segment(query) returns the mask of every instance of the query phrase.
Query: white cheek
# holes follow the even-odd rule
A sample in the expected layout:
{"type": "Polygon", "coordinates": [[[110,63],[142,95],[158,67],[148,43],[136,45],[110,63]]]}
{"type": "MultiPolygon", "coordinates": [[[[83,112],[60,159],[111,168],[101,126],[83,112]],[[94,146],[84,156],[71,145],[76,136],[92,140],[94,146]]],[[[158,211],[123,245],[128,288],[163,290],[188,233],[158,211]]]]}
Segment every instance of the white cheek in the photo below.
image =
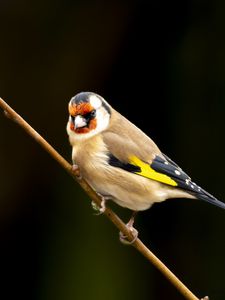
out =
{"type": "Polygon", "coordinates": [[[109,121],[110,115],[105,113],[101,110],[97,110],[96,113],[97,122],[97,126],[95,130],[98,130],[96,131],[100,132],[104,130],[108,127],[109,123],[109,121]]]}

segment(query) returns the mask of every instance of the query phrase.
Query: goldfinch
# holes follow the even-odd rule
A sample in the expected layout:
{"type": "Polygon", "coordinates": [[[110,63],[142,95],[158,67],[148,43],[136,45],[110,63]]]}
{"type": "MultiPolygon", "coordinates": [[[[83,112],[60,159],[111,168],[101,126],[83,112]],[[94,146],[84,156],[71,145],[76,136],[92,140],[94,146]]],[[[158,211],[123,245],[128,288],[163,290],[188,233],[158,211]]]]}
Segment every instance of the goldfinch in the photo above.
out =
{"type": "MultiPolygon", "coordinates": [[[[69,119],[67,125],[67,131],[72,149],[72,158],[74,165],[78,166],[82,176],[103,199],[101,211],[104,211],[104,199],[111,199],[121,206],[135,211],[140,211],[145,210],[151,207],[153,203],[163,201],[170,198],[185,198],[200,199],[225,209],[225,204],[221,202],[193,182],[189,176],[175,163],[158,149],[156,144],[143,132],[113,108],[100,96],[91,92],[81,92],[72,98],[69,103],[69,119]]],[[[131,228],[133,224],[133,218],[129,224],[131,228]]]]}

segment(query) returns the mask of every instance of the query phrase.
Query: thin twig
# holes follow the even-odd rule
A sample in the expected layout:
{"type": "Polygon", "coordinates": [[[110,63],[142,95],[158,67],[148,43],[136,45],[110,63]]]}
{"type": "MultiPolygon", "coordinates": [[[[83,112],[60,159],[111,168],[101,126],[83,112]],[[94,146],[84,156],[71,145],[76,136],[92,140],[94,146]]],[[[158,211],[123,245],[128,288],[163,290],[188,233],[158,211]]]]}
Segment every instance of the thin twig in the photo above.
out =
{"type": "MultiPolygon", "coordinates": [[[[33,138],[65,169],[80,185],[94,202],[100,207],[102,200],[84,179],[78,179],[73,170],[71,165],[36,131],[19,115],[3,100],[0,97],[0,106],[4,111],[7,117],[8,117],[15,122],[20,126],[33,138]]],[[[200,300],[167,268],[143,243],[138,237],[131,245],[135,248],[155,266],[176,288],[186,299],[191,300],[200,300]]],[[[126,226],[122,221],[110,208],[106,207],[104,214],[108,217],[113,224],[126,236],[129,241],[133,241],[133,236],[126,226]]]]}

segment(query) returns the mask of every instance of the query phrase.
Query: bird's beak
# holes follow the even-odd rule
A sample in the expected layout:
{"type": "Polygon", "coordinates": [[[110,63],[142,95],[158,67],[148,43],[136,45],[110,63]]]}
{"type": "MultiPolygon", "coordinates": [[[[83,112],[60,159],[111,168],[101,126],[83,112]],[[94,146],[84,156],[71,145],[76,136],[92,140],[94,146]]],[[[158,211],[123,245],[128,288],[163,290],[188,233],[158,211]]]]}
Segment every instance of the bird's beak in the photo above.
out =
{"type": "Polygon", "coordinates": [[[74,120],[74,125],[75,129],[81,128],[87,126],[87,122],[85,118],[79,115],[77,115],[74,120]]]}

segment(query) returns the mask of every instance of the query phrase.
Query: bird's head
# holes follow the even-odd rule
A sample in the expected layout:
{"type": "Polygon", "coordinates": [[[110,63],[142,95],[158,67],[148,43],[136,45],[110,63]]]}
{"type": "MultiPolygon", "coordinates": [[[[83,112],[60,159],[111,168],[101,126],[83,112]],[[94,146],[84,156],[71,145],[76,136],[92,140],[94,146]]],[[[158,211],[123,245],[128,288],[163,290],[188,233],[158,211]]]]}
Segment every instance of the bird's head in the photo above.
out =
{"type": "Polygon", "coordinates": [[[73,97],[70,101],[68,106],[69,114],[69,119],[67,125],[67,129],[68,135],[73,137],[73,139],[80,140],[89,138],[105,130],[109,125],[111,113],[111,108],[107,102],[100,96],[94,93],[90,92],[81,92],[73,97]]]}

